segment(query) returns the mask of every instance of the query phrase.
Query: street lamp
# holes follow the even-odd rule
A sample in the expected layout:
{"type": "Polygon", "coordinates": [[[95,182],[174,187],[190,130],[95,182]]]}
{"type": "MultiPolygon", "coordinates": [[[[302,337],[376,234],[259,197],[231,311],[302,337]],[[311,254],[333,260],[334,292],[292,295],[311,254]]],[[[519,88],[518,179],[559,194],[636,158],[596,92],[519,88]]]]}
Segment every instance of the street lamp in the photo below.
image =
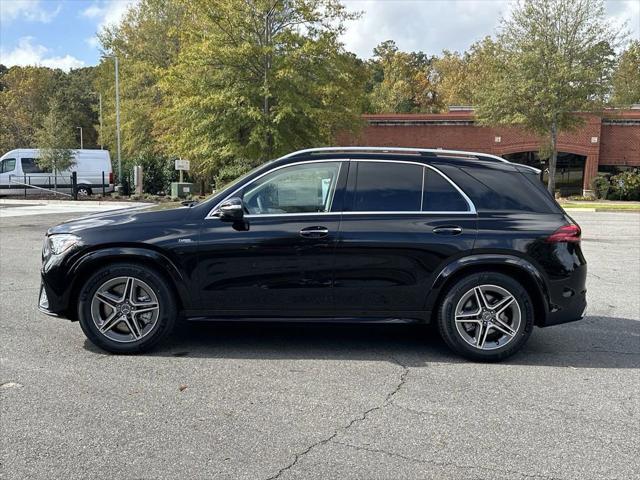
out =
{"type": "Polygon", "coordinates": [[[122,175],[121,152],[120,120],[120,106],[119,83],[119,66],[118,57],[115,55],[109,55],[104,58],[114,58],[115,66],[115,80],[116,124],[117,159],[118,161],[118,185],[115,187],[118,192],[122,191],[122,175]]]}
{"type": "Polygon", "coordinates": [[[79,128],[80,134],[80,149],[83,149],[83,128],[80,126],[77,127],[78,130],[79,128]]]}

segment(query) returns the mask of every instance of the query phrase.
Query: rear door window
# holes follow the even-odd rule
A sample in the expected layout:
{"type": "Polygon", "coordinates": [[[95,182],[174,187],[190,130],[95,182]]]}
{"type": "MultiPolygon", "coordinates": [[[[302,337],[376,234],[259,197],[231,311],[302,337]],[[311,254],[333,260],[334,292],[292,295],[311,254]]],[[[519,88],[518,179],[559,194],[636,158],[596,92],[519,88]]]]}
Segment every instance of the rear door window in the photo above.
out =
{"type": "Polygon", "coordinates": [[[470,210],[468,203],[456,188],[450,182],[437,172],[431,169],[425,168],[424,188],[422,206],[422,210],[426,212],[462,212],[470,210]]]}
{"type": "Polygon", "coordinates": [[[391,162],[365,162],[356,162],[357,169],[353,205],[353,211],[360,212],[421,212],[423,171],[423,166],[414,164],[391,162]]]}

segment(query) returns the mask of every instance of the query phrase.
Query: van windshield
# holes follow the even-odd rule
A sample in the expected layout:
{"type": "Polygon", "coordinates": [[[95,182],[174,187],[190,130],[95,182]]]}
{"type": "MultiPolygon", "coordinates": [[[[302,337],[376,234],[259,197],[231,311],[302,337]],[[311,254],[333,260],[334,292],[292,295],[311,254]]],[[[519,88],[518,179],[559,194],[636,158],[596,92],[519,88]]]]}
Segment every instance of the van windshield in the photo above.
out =
{"type": "Polygon", "coordinates": [[[16,159],[14,158],[7,158],[0,161],[0,173],[6,173],[11,172],[15,170],[16,163],[16,159]]]}

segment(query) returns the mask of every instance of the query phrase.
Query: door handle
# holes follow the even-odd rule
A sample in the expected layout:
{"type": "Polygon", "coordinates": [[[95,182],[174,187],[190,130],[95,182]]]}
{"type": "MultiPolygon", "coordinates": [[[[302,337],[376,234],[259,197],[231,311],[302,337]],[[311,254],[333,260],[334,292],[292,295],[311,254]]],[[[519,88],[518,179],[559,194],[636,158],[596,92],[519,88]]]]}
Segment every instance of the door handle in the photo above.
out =
{"type": "Polygon", "coordinates": [[[326,227],[318,226],[310,226],[312,227],[307,227],[300,230],[299,234],[303,237],[308,238],[320,238],[324,237],[328,235],[329,231],[326,227]]]}
{"type": "Polygon", "coordinates": [[[442,226],[440,227],[436,227],[432,230],[434,234],[445,235],[458,235],[462,233],[462,228],[458,226],[442,226]]]}

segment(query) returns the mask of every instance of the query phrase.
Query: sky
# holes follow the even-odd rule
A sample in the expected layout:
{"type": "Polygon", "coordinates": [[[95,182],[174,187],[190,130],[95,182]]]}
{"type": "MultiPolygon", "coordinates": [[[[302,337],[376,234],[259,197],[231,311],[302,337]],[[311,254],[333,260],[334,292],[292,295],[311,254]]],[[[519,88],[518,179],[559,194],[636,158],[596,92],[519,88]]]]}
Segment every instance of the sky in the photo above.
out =
{"type": "MultiPolygon", "coordinates": [[[[382,41],[393,39],[401,50],[411,51],[420,50],[428,54],[438,54],[443,50],[464,51],[474,42],[494,33],[502,16],[508,16],[511,2],[507,0],[343,0],[349,10],[362,12],[361,18],[348,23],[343,39],[346,48],[362,58],[369,58],[374,47],[382,41]]],[[[105,26],[116,23],[135,0],[0,0],[0,63],[7,65],[41,65],[65,70],[98,64],[100,49],[96,35],[105,26]]],[[[621,27],[625,21],[631,38],[640,39],[640,0],[605,0],[607,14],[612,24],[621,27]]]]}

